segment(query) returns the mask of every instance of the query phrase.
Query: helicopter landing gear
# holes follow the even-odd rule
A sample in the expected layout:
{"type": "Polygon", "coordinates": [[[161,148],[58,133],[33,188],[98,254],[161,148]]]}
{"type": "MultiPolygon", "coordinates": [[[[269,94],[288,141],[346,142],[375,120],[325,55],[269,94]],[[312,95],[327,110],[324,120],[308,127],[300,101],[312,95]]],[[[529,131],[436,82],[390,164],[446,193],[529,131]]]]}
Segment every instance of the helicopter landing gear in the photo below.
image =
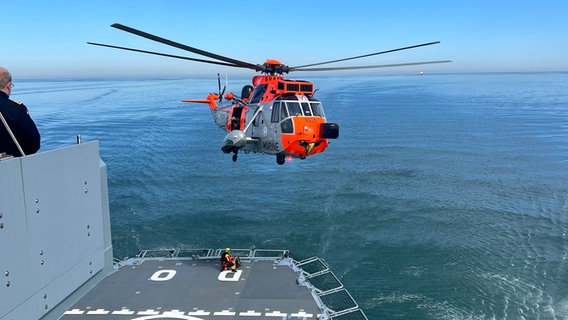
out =
{"type": "Polygon", "coordinates": [[[237,161],[238,157],[238,151],[235,151],[232,156],[232,161],[235,162],[237,161]]]}
{"type": "Polygon", "coordinates": [[[285,162],[285,155],[283,154],[277,154],[276,157],[276,161],[278,165],[283,165],[285,162]]]}

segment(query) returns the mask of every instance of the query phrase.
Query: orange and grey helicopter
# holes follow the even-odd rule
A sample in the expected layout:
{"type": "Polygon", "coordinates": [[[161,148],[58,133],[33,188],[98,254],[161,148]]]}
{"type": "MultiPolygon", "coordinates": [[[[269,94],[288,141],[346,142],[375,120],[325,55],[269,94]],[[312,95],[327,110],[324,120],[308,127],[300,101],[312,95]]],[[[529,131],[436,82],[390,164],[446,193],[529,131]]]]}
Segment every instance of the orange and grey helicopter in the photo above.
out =
{"type": "Polygon", "coordinates": [[[321,102],[314,97],[315,91],[313,82],[287,79],[283,75],[293,71],[322,71],[364,69],[428,64],[451,62],[447,60],[392,64],[338,67],[313,67],[321,65],[335,63],[436,44],[440,41],[426,43],[340,59],[290,67],[277,60],[270,59],[261,64],[255,64],[223,56],[192,47],[144,32],[115,22],[111,27],[215,60],[207,60],[91,42],[88,44],[187,60],[218,65],[250,69],[260,73],[252,78],[252,84],[243,86],[240,97],[230,93],[224,94],[226,87],[221,90],[220,78],[218,74],[218,93],[210,93],[206,99],[181,100],[185,102],[207,103],[216,124],[227,132],[221,150],[228,154],[232,153],[233,162],[237,161],[238,151],[270,154],[276,156],[276,162],[282,166],[288,157],[304,159],[308,156],[323,152],[327,147],[330,139],[337,139],[339,135],[339,124],[327,122],[321,102]],[[227,101],[226,105],[221,104],[223,99],[227,101]]]}

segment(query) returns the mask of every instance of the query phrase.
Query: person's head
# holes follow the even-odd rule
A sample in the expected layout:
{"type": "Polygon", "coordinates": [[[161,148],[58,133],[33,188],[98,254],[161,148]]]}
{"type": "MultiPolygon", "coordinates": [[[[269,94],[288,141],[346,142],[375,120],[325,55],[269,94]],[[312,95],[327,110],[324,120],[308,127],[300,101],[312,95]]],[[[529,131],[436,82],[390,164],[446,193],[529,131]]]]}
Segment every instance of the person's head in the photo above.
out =
{"type": "Polygon", "coordinates": [[[12,77],[10,73],[6,68],[0,67],[0,91],[2,91],[9,95],[11,94],[11,90],[13,85],[12,81],[12,77]]]}

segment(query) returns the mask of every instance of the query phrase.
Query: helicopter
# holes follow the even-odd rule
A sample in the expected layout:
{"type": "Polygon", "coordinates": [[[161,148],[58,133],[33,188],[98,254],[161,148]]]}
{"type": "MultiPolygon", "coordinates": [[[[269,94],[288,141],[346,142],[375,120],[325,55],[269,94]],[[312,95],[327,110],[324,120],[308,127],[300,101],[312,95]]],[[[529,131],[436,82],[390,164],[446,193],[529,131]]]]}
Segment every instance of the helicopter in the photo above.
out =
{"type": "Polygon", "coordinates": [[[324,152],[332,139],[339,138],[339,124],[327,122],[322,103],[314,97],[316,90],[312,81],[288,79],[283,75],[295,71],[328,71],[366,69],[444,63],[452,61],[444,60],[392,64],[334,67],[315,67],[335,63],[432,45],[440,43],[440,41],[431,42],[345,58],[290,67],[275,59],[268,59],[262,64],[256,64],[227,57],[189,46],[114,22],[111,27],[170,46],[215,60],[208,60],[93,42],[86,42],[92,45],[155,55],[198,62],[253,70],[261,74],[253,77],[251,83],[244,86],[239,97],[231,92],[225,94],[226,85],[222,90],[219,73],[217,77],[218,93],[209,93],[205,99],[189,99],[181,101],[207,104],[216,124],[227,133],[220,148],[223,153],[232,154],[232,161],[237,162],[239,151],[275,155],[277,164],[282,165],[289,159],[294,158],[305,159],[309,156],[324,152]]]}

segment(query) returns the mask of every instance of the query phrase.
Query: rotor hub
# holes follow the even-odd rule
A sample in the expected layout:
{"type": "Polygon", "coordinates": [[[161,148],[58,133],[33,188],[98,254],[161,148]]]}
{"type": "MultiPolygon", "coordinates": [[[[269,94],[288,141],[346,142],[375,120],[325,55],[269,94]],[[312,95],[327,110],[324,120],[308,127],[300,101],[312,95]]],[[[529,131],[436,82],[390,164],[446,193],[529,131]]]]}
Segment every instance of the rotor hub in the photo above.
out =
{"type": "Polygon", "coordinates": [[[274,59],[269,59],[264,62],[260,71],[265,74],[274,75],[279,74],[277,75],[281,75],[285,73],[287,74],[289,71],[289,67],[283,64],[278,60],[274,59]]]}

